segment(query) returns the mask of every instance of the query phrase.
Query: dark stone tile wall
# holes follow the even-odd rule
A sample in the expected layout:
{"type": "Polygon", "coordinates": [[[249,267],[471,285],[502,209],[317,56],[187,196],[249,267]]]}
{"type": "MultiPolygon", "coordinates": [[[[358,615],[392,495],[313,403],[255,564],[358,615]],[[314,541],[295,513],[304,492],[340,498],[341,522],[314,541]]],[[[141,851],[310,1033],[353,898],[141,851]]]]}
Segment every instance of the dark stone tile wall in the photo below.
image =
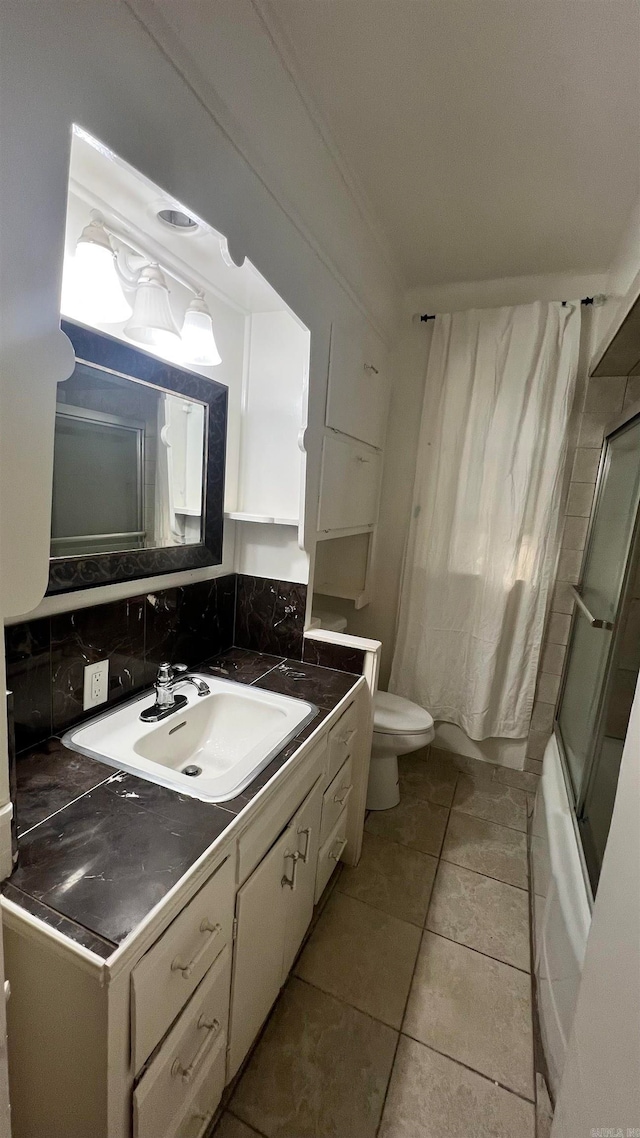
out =
{"type": "Polygon", "coordinates": [[[49,737],[52,732],[50,622],[47,618],[10,626],[5,629],[5,642],[7,673],[7,685],[14,695],[15,751],[22,751],[49,737]]]}
{"type": "Polygon", "coordinates": [[[19,753],[66,729],[70,724],[100,711],[82,712],[84,666],[109,658],[109,704],[125,698],[153,682],[158,663],[165,659],[194,666],[232,646],[235,616],[236,576],[232,574],[216,579],[125,600],[116,601],[7,627],[5,637],[8,688],[14,692],[15,744],[19,753]]]}
{"type": "Polygon", "coordinates": [[[84,667],[104,659],[109,659],[108,704],[143,688],[145,681],[145,657],[144,598],[139,597],[96,606],[53,616],[50,621],[51,649],[52,726],[54,732],[60,731],[83,716],[84,667]]]}
{"type": "Polygon", "coordinates": [[[145,599],[147,683],[153,681],[159,663],[166,661],[194,666],[232,645],[234,641],[236,590],[236,575],[229,575],[209,581],[200,582],[147,595],[145,599]]]}
{"type": "Polygon", "coordinates": [[[305,584],[262,578],[240,574],[237,578],[235,645],[255,651],[269,653],[302,660],[304,623],[307,591],[305,584]]]}
{"type": "Polygon", "coordinates": [[[320,641],[305,638],[303,650],[303,662],[359,675],[362,674],[365,656],[365,651],[345,645],[320,641]]]}
{"type": "MultiPolygon", "coordinates": [[[[232,574],[214,579],[76,610],[7,627],[5,631],[8,688],[14,692],[15,740],[18,754],[68,728],[72,724],[101,710],[83,711],[84,666],[109,658],[109,704],[130,696],[153,682],[158,664],[164,660],[194,667],[235,645],[258,652],[274,653],[277,663],[284,658],[302,659],[306,585],[232,574]]],[[[326,667],[340,667],[326,660],[326,667]]]]}

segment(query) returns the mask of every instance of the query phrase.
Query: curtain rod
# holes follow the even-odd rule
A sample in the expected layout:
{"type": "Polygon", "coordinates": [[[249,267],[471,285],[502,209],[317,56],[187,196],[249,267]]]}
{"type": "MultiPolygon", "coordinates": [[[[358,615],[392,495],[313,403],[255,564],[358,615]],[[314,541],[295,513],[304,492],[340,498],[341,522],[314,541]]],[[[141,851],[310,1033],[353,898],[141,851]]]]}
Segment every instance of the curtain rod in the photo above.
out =
{"type": "MultiPolygon", "coordinates": [[[[580,304],[584,306],[589,306],[594,304],[594,297],[585,297],[581,299],[580,304]]],[[[430,320],[434,320],[436,318],[435,315],[423,314],[419,316],[421,322],[426,322],[430,320]]],[[[561,302],[562,306],[566,306],[568,302],[564,300],[561,302]]]]}

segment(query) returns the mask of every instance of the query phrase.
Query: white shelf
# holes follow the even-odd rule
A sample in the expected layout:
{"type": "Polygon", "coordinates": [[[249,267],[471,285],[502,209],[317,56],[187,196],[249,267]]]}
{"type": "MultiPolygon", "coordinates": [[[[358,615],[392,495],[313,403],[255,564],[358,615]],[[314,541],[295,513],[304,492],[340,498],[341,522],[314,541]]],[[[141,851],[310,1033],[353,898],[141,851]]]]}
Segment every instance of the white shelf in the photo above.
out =
{"type": "Polygon", "coordinates": [[[373,533],[375,528],[374,524],[363,526],[343,529],[323,530],[317,531],[316,538],[318,542],[323,541],[355,536],[362,534],[368,534],[373,533]]]}
{"type": "Polygon", "coordinates": [[[367,595],[365,591],[353,589],[346,587],[342,588],[339,586],[329,583],[322,584],[314,584],[314,592],[322,596],[331,597],[350,600],[354,602],[356,609],[361,608],[366,601],[367,595]]]}
{"type": "Polygon", "coordinates": [[[224,513],[224,517],[230,520],[255,523],[264,524],[273,524],[287,526],[298,527],[299,523],[299,519],[277,517],[261,514],[254,514],[246,512],[232,511],[224,513]]]}

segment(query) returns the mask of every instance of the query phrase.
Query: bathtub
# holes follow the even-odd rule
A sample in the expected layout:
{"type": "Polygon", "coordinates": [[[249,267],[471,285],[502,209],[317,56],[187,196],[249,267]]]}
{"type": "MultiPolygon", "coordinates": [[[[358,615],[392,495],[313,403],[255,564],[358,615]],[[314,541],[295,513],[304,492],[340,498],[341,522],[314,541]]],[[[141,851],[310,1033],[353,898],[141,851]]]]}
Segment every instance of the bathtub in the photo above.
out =
{"type": "Polygon", "coordinates": [[[591,898],[562,768],[557,739],[552,735],[545,751],[542,776],[536,798],[531,837],[534,956],[539,1024],[548,1071],[551,1092],[555,1098],[560,1084],[566,1048],[572,1024],[591,918],[591,898]]]}

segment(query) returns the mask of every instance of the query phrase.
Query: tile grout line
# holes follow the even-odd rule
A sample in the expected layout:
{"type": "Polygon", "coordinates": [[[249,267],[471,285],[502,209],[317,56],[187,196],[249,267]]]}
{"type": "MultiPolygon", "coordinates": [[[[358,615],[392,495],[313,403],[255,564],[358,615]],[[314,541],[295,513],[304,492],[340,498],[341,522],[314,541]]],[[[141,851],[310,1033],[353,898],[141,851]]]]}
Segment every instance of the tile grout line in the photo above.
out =
{"type": "Polygon", "coordinates": [[[427,1049],[445,1058],[451,1062],[472,1073],[477,1075],[492,1085],[499,1087],[506,1092],[518,1098],[522,1101],[535,1107],[535,1098],[530,1098],[522,1093],[479,1070],[470,1066],[459,1059],[411,1035],[407,1032],[402,1031],[400,1034],[427,1049]]]}
{"type": "MultiPolygon", "coordinates": [[[[526,838],[526,824],[524,830],[514,826],[510,826],[504,823],[493,820],[471,812],[470,810],[465,810],[458,805],[452,805],[451,810],[456,813],[461,814],[467,817],[473,817],[492,825],[498,825],[513,832],[523,834],[526,838]]],[[[508,789],[517,789],[519,788],[508,787],[508,789]]],[[[526,795],[526,790],[521,792],[526,795]]]]}
{"type": "MultiPolygon", "coordinates": [[[[467,772],[458,771],[451,800],[451,804],[448,808],[447,819],[437,859],[436,871],[434,879],[422,933],[420,945],[416,957],[409,986],[406,1000],[393,1058],[384,1098],[379,1122],[376,1131],[376,1135],[379,1135],[388,1096],[390,1086],[394,1072],[400,1040],[403,1035],[407,1038],[414,1039],[407,1032],[403,1031],[409,1001],[425,932],[432,932],[427,927],[427,923],[431,906],[433,899],[433,895],[440,865],[443,861],[446,864],[456,864],[447,860],[443,856],[443,852],[447,834],[454,808],[455,795],[457,788],[460,775],[467,772]]],[[[532,1100],[518,1092],[491,1078],[485,1074],[470,1067],[456,1059],[442,1052],[438,1052],[436,1048],[431,1047],[419,1040],[413,1040],[420,1045],[424,1046],[438,1054],[442,1054],[444,1057],[484,1079],[488,1082],[501,1087],[507,1093],[512,1094],[524,1101],[533,1105],[535,1110],[535,1070],[534,1077],[533,1089],[534,1099],[532,1100]]],[[[495,960],[496,959],[466,945],[461,945],[489,959],[495,960]]],[[[504,963],[506,967],[512,967],[517,971],[524,975],[531,975],[523,970],[517,968],[502,961],[496,961],[499,963],[504,963]]],[[[512,883],[502,881],[496,878],[489,878],[503,884],[508,885],[512,883]]],[[[529,893],[528,888],[523,888],[516,886],[511,886],[514,888],[520,888],[521,892],[529,893]]],[[[404,846],[406,848],[414,848],[398,841],[396,844],[404,846]]],[[[477,873],[480,876],[488,876],[490,875],[477,873]]],[[[469,872],[479,872],[474,869],[469,872]]],[[[495,825],[502,825],[499,823],[492,823],[495,825]]],[[[440,934],[432,933],[432,935],[442,935],[440,934]]],[[[512,829],[505,826],[504,829],[512,829]]],[[[460,868],[468,868],[461,865],[460,868]]],[[[449,943],[461,943],[452,941],[449,943]]],[[[475,817],[475,815],[466,815],[468,816],[475,817]]],[[[458,813],[465,813],[463,810],[458,813]]],[[[441,938],[448,940],[449,938],[441,938]]]]}
{"type": "MultiPolygon", "coordinates": [[[[523,975],[527,976],[531,975],[530,971],[513,964],[498,957],[493,956],[462,941],[458,941],[452,938],[434,930],[425,925],[422,932],[427,932],[434,936],[463,948],[465,948],[487,959],[503,965],[516,971],[523,975]]],[[[428,911],[426,920],[428,920],[428,911]]]]}
{"type": "MultiPolygon", "coordinates": [[[[402,1028],[405,1020],[419,958],[424,934],[424,924],[407,992],[390,1069],[378,1123],[375,1133],[376,1137],[379,1135],[386,1107],[389,1092],[395,1069],[398,1051],[403,1033],[402,1028]]],[[[435,874],[424,920],[426,922],[431,904],[435,882],[441,858],[441,854],[452,808],[448,806],[447,821],[445,825],[438,855],[435,874]]],[[[459,776],[457,773],[454,785],[451,801],[453,802],[459,776]]],[[[431,746],[426,759],[430,758],[431,746]]]]}
{"type": "MultiPolygon", "coordinates": [[[[442,856],[442,853],[451,816],[453,812],[453,805],[449,811],[449,815],[442,841],[441,848],[441,852],[438,858],[438,862],[432,890],[429,901],[421,942],[413,972],[410,984],[409,991],[406,1002],[400,1029],[400,1036],[404,1035],[407,1038],[413,1039],[417,1043],[429,1048],[433,1051],[444,1056],[454,1063],[458,1063],[460,1066],[473,1072],[479,1075],[495,1085],[497,1085],[509,1093],[514,1094],[525,1101],[534,1103],[534,1110],[535,1108],[535,1071],[534,1074],[533,1091],[534,1097],[532,1101],[520,1093],[479,1071],[471,1067],[450,1055],[443,1052],[439,1052],[437,1048],[429,1045],[420,1040],[416,1039],[407,1032],[403,1030],[406,1019],[408,1004],[412,986],[414,981],[417,964],[425,932],[431,932],[431,935],[440,936],[442,934],[434,933],[426,927],[429,916],[429,911],[431,907],[433,899],[433,892],[438,874],[440,865],[443,861],[447,864],[456,864],[447,862],[442,856]]],[[[495,960],[496,958],[490,957],[476,949],[474,949],[467,945],[460,945],[463,947],[482,956],[484,956],[488,959],[495,960]]],[[[501,961],[496,962],[503,963],[507,967],[512,967],[523,975],[531,975],[523,970],[517,969],[513,965],[509,965],[501,961]]],[[[398,1040],[392,1066],[392,1074],[399,1044],[398,1040]]],[[[447,940],[451,943],[459,944],[461,942],[450,941],[449,938],[443,937],[441,938],[447,940]]],[[[454,790],[454,800],[455,798],[455,788],[454,790]]]]}
{"type": "Polygon", "coordinates": [[[20,841],[40,826],[49,821],[65,810],[70,806],[77,802],[108,782],[118,773],[122,773],[116,767],[111,774],[79,795],[67,802],[49,815],[42,819],[26,830],[19,833],[18,837],[20,841]]]}
{"type": "MultiPolygon", "coordinates": [[[[431,907],[433,899],[433,895],[440,866],[443,861],[446,864],[456,864],[447,861],[442,855],[451,816],[454,810],[453,804],[460,774],[465,772],[459,772],[454,789],[454,793],[452,799],[452,804],[450,808],[442,841],[432,889],[427,910],[421,943],[416,960],[411,980],[400,1029],[398,1042],[394,1056],[389,1083],[390,1084],[397,1055],[400,1039],[403,1035],[417,1043],[439,1054],[462,1067],[478,1075],[482,1078],[494,1085],[498,1085],[508,1093],[513,1094],[526,1102],[532,1101],[511,1088],[504,1085],[497,1080],[494,1080],[482,1072],[478,1071],[474,1068],[470,1067],[449,1055],[443,1052],[440,1052],[435,1048],[421,1041],[416,1039],[407,1032],[403,1030],[406,1018],[407,1009],[413,983],[418,960],[424,937],[424,932],[431,932],[432,935],[442,935],[433,932],[427,928],[427,924],[429,916],[429,911],[431,907]]],[[[471,950],[478,953],[478,955],[487,955],[480,952],[476,949],[472,949],[471,946],[461,945],[471,950]]],[[[535,1097],[535,1073],[534,1078],[533,1091],[535,1097]]],[[[521,970],[515,969],[525,975],[529,974],[521,970]]],[[[497,959],[495,958],[486,956],[489,959],[497,959]]],[[[505,965],[508,967],[516,967],[511,965],[505,965]]],[[[480,876],[489,876],[487,875],[477,874],[480,876]]],[[[499,882],[503,884],[510,884],[505,882],[499,882]]],[[[533,1103],[535,1111],[535,1099],[533,1103]]],[[[506,962],[497,961],[501,964],[506,962]]],[[[444,936],[442,939],[449,939],[444,936]]],[[[385,1104],[386,1100],[387,1095],[385,1095],[385,1104]]],[[[469,872],[478,872],[472,870],[469,872]]],[[[499,881],[499,879],[490,879],[499,881]]],[[[461,943],[459,942],[450,942],[453,943],[461,943]]]]}
{"type": "Polygon", "coordinates": [[[506,881],[502,878],[496,877],[487,873],[483,873],[478,870],[474,870],[467,866],[459,862],[456,862],[447,857],[442,856],[438,859],[443,861],[447,864],[456,866],[463,869],[476,873],[498,883],[508,885],[525,893],[528,893],[528,887],[516,885],[512,882],[506,881]]]}

